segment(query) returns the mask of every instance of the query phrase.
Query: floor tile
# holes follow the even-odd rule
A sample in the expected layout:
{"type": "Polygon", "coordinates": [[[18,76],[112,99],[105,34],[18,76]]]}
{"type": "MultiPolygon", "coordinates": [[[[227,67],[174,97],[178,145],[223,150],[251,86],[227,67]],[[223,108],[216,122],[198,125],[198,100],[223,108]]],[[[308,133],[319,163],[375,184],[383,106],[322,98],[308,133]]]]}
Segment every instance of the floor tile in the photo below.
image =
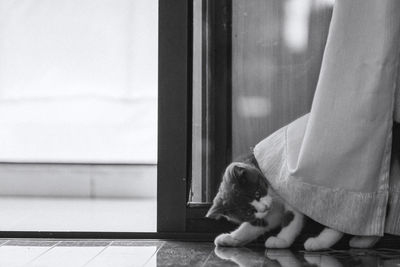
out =
{"type": "MultiPolygon", "coordinates": [[[[264,253],[264,249],[235,248],[214,248],[210,256],[204,266],[210,266],[215,267],[219,266],[223,267],[228,266],[263,266],[266,260],[264,253]]],[[[270,265],[265,265],[266,266],[270,265]]]]}
{"type": "Polygon", "coordinates": [[[9,246],[17,246],[34,247],[38,247],[36,246],[43,247],[51,247],[56,245],[60,243],[62,241],[56,240],[50,240],[42,239],[44,240],[38,239],[11,239],[4,245],[9,246]]]}
{"type": "Polygon", "coordinates": [[[108,240],[70,240],[66,241],[63,241],[58,244],[57,243],[57,247],[100,247],[106,247],[110,245],[114,241],[108,240]]]}
{"type": "Polygon", "coordinates": [[[362,250],[358,249],[338,251],[339,250],[329,250],[316,252],[294,251],[286,249],[271,249],[263,251],[259,249],[249,248],[217,248],[211,255],[204,266],[239,266],[243,267],[252,266],[289,267],[352,267],[378,267],[382,266],[389,267],[398,267],[400,263],[400,250],[383,250],[379,249],[375,250],[362,250]]]}
{"type": "Polygon", "coordinates": [[[317,252],[307,252],[302,250],[274,249],[266,249],[262,246],[256,246],[237,248],[216,248],[212,242],[188,242],[157,240],[103,240],[99,239],[85,240],[17,239],[8,240],[0,239],[0,266],[15,267],[19,266],[38,267],[56,266],[61,267],[128,267],[143,266],[147,267],[176,266],[223,267],[234,266],[249,267],[253,266],[284,267],[368,267],[400,267],[400,250],[383,248],[364,250],[360,249],[338,250],[333,249],[317,252]]]}
{"type": "Polygon", "coordinates": [[[65,267],[78,267],[83,266],[100,253],[105,248],[101,246],[96,246],[92,247],[88,246],[75,246],[71,247],[65,246],[56,246],[51,249],[45,253],[28,264],[28,266],[32,266],[48,267],[60,266],[65,267]]]}
{"type": "Polygon", "coordinates": [[[157,267],[164,266],[203,266],[210,254],[213,250],[214,245],[212,243],[192,242],[176,242],[168,241],[160,248],[157,254],[157,267]]]}
{"type": "Polygon", "coordinates": [[[157,240],[116,240],[111,243],[111,246],[152,246],[152,247],[154,246],[158,248],[162,246],[167,241],[157,240]]]}
{"type": "Polygon", "coordinates": [[[131,267],[142,266],[147,263],[156,252],[158,248],[155,246],[109,246],[98,255],[85,266],[86,267],[131,267]]]}
{"type": "Polygon", "coordinates": [[[44,254],[52,248],[52,246],[48,246],[46,242],[28,242],[30,241],[23,242],[19,242],[13,241],[13,243],[9,245],[8,244],[0,246],[0,266],[15,267],[23,266],[24,265],[39,257],[44,254]]]}

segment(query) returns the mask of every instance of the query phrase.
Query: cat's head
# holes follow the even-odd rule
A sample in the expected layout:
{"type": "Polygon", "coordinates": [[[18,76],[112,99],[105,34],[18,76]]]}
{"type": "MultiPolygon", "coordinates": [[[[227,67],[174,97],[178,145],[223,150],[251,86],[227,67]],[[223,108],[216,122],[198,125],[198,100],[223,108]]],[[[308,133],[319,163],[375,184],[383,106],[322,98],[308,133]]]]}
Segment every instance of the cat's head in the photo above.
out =
{"type": "Polygon", "coordinates": [[[207,213],[206,217],[217,219],[224,217],[233,222],[239,224],[243,222],[260,222],[260,218],[264,218],[270,208],[272,200],[270,196],[268,196],[268,184],[264,176],[258,168],[248,163],[234,162],[227,167],[224,173],[222,181],[217,194],[213,201],[213,205],[207,213]]]}

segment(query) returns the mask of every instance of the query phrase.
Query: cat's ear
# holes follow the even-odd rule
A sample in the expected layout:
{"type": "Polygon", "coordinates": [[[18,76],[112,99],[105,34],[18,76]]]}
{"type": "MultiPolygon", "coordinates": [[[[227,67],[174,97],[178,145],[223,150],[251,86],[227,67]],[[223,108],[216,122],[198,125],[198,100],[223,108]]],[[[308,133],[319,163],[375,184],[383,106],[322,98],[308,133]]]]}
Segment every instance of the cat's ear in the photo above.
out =
{"type": "Polygon", "coordinates": [[[243,176],[243,175],[245,172],[245,168],[241,166],[236,165],[232,167],[234,168],[232,169],[233,173],[234,176],[237,177],[243,176]]]}
{"type": "Polygon", "coordinates": [[[246,168],[239,166],[234,166],[233,169],[233,177],[237,180],[240,185],[242,185],[246,184],[247,181],[245,173],[246,172],[246,168]]]}
{"type": "Polygon", "coordinates": [[[205,217],[213,219],[220,219],[224,214],[224,207],[222,199],[218,198],[214,200],[213,204],[209,210],[208,211],[205,217]]]}

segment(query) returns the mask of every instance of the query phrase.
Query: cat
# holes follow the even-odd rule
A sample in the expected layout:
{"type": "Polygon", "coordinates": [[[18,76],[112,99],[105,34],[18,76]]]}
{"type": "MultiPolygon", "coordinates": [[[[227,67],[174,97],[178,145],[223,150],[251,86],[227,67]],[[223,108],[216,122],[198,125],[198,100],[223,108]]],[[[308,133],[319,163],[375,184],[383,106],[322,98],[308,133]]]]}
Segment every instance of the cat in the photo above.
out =
{"type": "MultiPolygon", "coordinates": [[[[281,228],[280,232],[275,236],[271,236],[266,240],[265,245],[268,248],[275,248],[280,249],[290,247],[303,228],[305,217],[276,194],[261,171],[253,153],[242,161],[231,163],[225,170],[218,192],[213,201],[213,204],[206,215],[206,217],[216,219],[223,217],[232,222],[240,225],[235,231],[217,236],[214,242],[217,247],[222,246],[235,247],[244,246],[265,233],[275,229],[281,228]]],[[[342,238],[343,233],[326,226],[318,236],[308,238],[304,244],[304,248],[309,251],[316,251],[330,248],[342,238]]],[[[379,239],[379,237],[373,236],[354,236],[349,243],[350,246],[356,248],[368,248],[373,246],[379,239]]]]}

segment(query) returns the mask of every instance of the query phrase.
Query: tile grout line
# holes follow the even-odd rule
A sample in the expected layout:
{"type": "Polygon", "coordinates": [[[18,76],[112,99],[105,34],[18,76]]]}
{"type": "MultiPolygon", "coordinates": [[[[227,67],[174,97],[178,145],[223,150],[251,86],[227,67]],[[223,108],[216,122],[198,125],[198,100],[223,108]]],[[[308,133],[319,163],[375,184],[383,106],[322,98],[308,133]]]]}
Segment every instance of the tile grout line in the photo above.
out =
{"type": "Polygon", "coordinates": [[[91,262],[102,253],[109,247],[111,246],[111,244],[115,241],[110,241],[108,245],[106,246],[100,251],[90,259],[84,264],[83,263],[82,267],[86,266],[91,262]]]}
{"type": "Polygon", "coordinates": [[[146,266],[155,255],[157,255],[157,254],[161,248],[165,245],[166,241],[163,241],[162,245],[160,245],[160,246],[149,258],[142,266],[142,267],[146,266]]]}
{"type": "Polygon", "coordinates": [[[12,240],[7,240],[0,245],[1,246],[3,246],[10,242],[12,240]]]}
{"type": "Polygon", "coordinates": [[[202,267],[206,266],[207,263],[211,256],[214,251],[215,250],[211,249],[208,256],[207,257],[204,262],[201,266],[202,267]]]}
{"type": "Polygon", "coordinates": [[[22,266],[28,266],[28,265],[36,260],[48,252],[62,242],[63,241],[58,241],[58,242],[43,252],[41,253],[37,256],[32,259],[32,260],[22,266]]]}

